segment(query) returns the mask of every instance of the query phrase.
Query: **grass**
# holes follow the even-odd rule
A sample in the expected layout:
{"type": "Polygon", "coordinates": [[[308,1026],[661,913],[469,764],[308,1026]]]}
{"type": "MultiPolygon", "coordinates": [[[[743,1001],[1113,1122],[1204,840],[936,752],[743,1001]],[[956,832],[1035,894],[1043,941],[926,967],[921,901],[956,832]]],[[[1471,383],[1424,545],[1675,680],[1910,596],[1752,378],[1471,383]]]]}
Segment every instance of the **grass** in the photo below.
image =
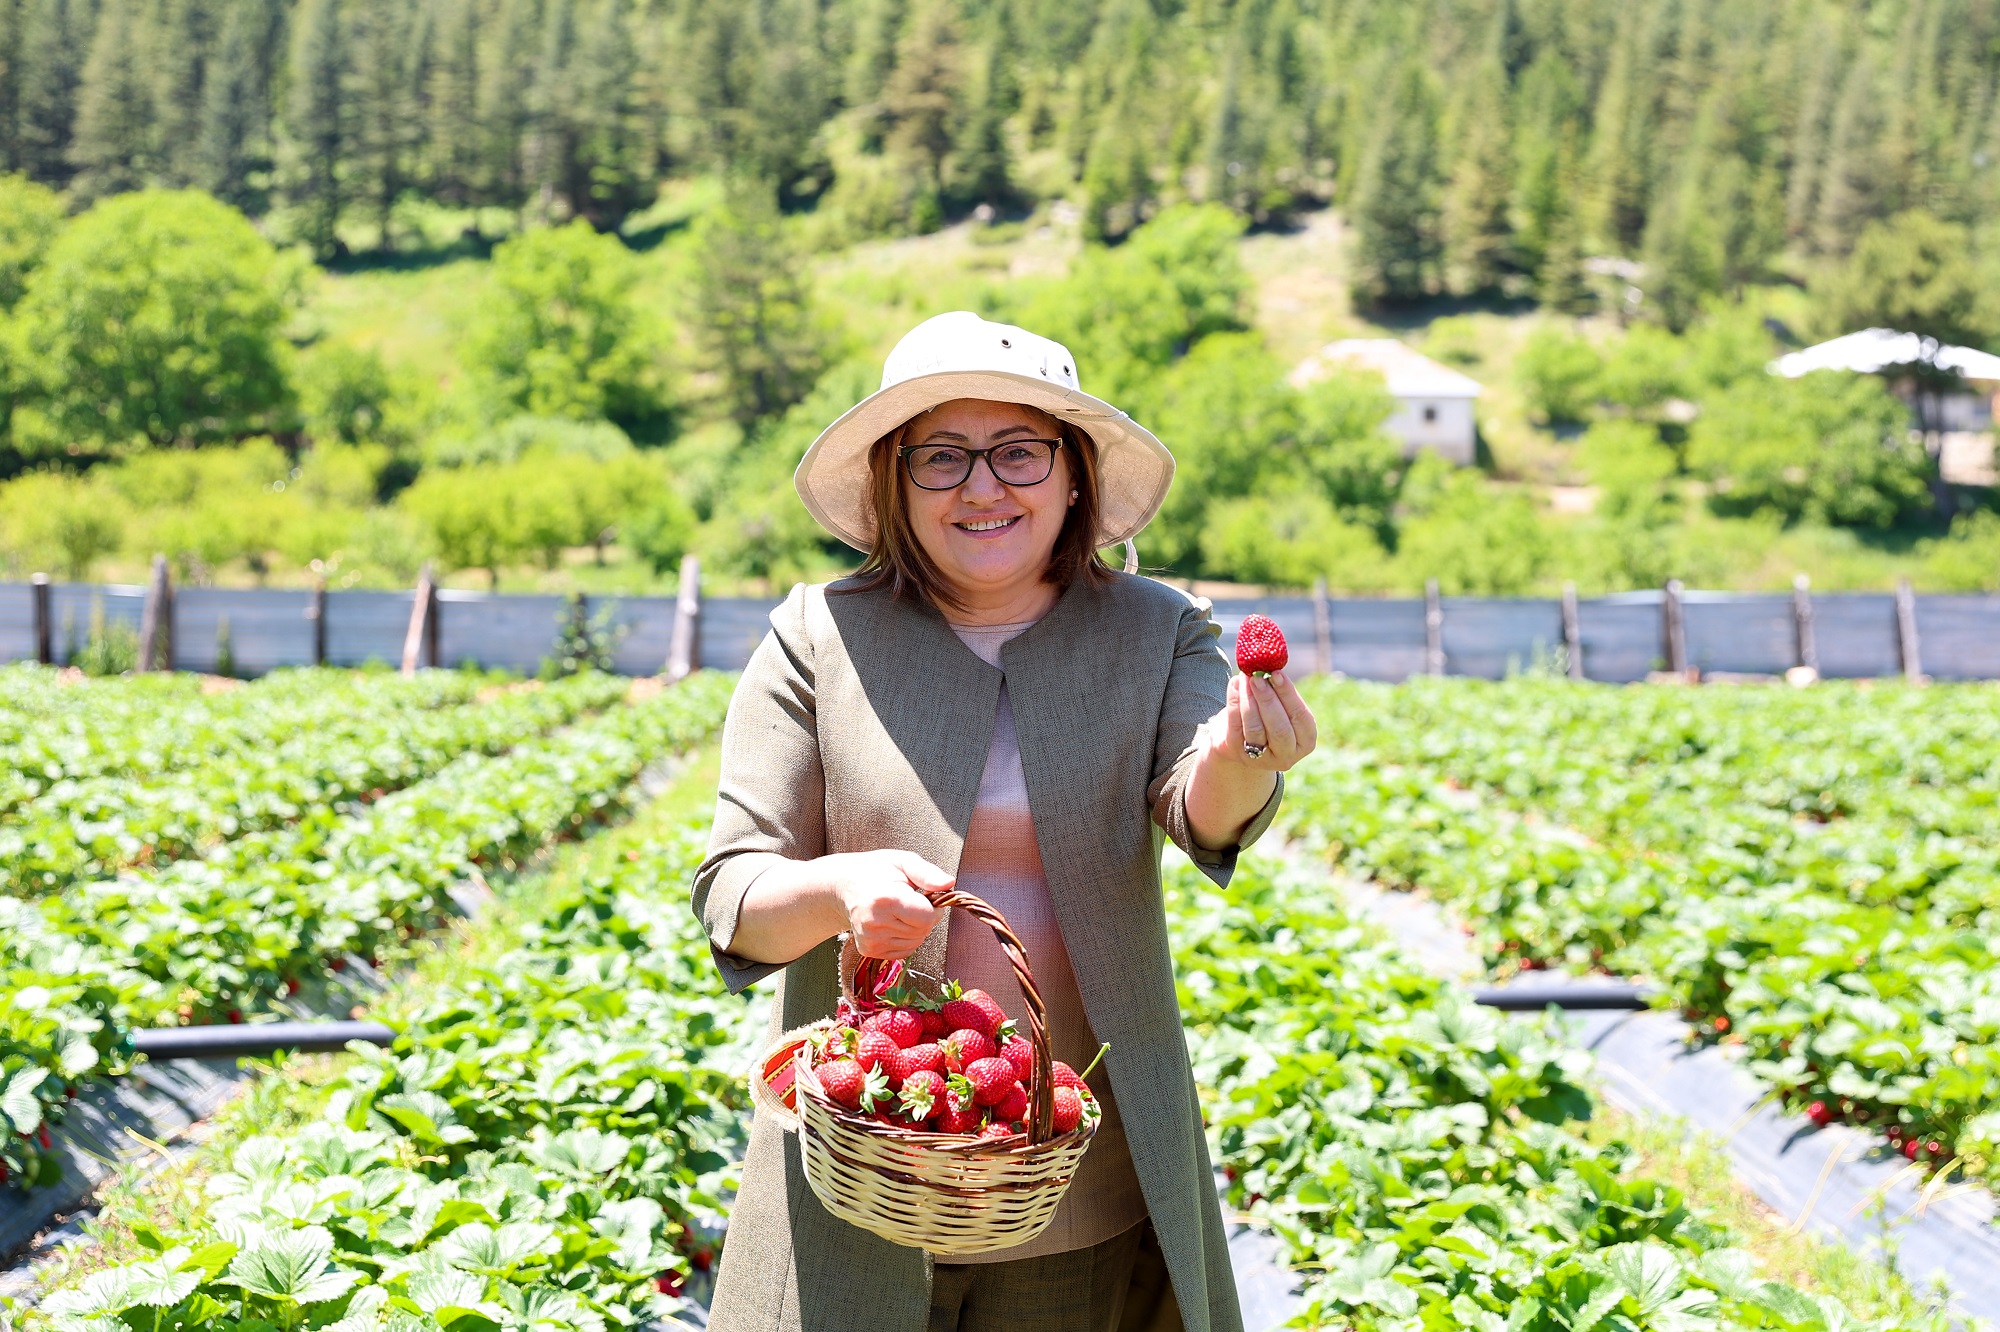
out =
{"type": "MultiPolygon", "coordinates": [[[[246,1139],[265,1134],[283,1134],[320,1117],[329,1088],[351,1059],[344,1055],[308,1055],[262,1061],[257,1076],[198,1133],[192,1150],[175,1153],[160,1147],[164,1162],[154,1169],[127,1169],[113,1175],[99,1193],[97,1216],[85,1225],[86,1242],[71,1246],[50,1260],[38,1282],[43,1292],[73,1284],[95,1270],[151,1256],[136,1236],[142,1224],[170,1234],[196,1229],[209,1204],[205,1186],[246,1139]]],[[[430,941],[427,950],[373,1005],[386,1014],[495,960],[516,946],[523,926],[551,890],[613,863],[631,847],[668,833],[713,801],[720,756],[712,744],[687,756],[670,786],[624,822],[557,849],[547,864],[496,886],[496,899],[474,919],[460,921],[430,941]]]]}
{"type": "Polygon", "coordinates": [[[1727,1228],[1761,1262],[1763,1276],[1813,1293],[1833,1296],[1860,1318],[1917,1317],[1937,1304],[1936,1296],[1916,1290],[1892,1265],[1847,1247],[1798,1230],[1735,1179],[1724,1142],[1714,1134],[1693,1132],[1681,1121],[1634,1116],[1599,1098],[1586,1135],[1600,1146],[1619,1140],[1633,1151],[1627,1165],[1632,1172],[1672,1185],[1704,1220],[1727,1228]]]}

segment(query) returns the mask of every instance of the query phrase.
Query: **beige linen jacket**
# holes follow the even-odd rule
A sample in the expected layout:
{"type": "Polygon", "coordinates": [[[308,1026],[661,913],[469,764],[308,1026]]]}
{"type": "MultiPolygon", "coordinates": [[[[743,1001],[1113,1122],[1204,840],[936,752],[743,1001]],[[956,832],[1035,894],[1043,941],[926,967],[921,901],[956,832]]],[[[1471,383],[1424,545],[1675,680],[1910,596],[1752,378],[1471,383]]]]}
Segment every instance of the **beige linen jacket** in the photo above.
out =
{"type": "MultiPolygon", "coordinates": [[[[879,593],[800,586],[779,608],[735,691],[723,733],[721,779],[709,855],[696,875],[692,902],[732,991],[782,969],[772,1031],[787,1030],[830,1015],[837,999],[839,942],[830,940],[785,967],[753,963],[729,953],[744,892],[773,860],[887,848],[906,849],[956,873],[993,733],[1002,678],[1008,686],[1036,834],[1057,918],[1094,1033],[1111,1046],[1105,1062],[1186,1332],[1242,1332],[1239,1309],[1174,986],[1159,867],[1164,833],[1221,885],[1230,878],[1237,852],[1205,852],[1192,843],[1183,802],[1199,725],[1222,707],[1230,670],[1206,606],[1152,580],[1118,574],[1104,588],[1073,584],[1044,618],[1005,646],[1000,670],[977,658],[935,611],[879,593]]],[[[710,1316],[714,1332],[924,1332],[929,1308],[930,1258],[833,1218],[810,1191],[792,1137],[763,1115],[754,1124],[710,1316]]],[[[922,970],[940,975],[947,919],[915,958],[922,970]]],[[[1283,785],[1242,838],[1246,846],[1268,827],[1283,785]]]]}

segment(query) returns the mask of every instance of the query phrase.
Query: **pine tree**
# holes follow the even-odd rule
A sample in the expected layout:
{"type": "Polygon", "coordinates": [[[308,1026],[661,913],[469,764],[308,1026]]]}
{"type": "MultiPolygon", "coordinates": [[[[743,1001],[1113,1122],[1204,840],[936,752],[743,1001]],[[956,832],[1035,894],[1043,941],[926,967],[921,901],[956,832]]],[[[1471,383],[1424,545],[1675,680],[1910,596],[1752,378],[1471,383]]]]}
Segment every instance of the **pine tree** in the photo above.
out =
{"type": "Polygon", "coordinates": [[[35,179],[58,187],[68,182],[74,172],[70,159],[78,92],[87,55],[93,9],[87,0],[23,0],[19,45],[19,77],[12,164],[35,179]]]}
{"type": "Polygon", "coordinates": [[[960,118],[964,78],[964,50],[949,5],[932,0],[911,16],[909,27],[897,47],[896,64],[881,96],[889,148],[907,160],[922,176],[913,219],[922,230],[943,219],[939,211],[945,163],[951,153],[960,118]]]}
{"type": "MultiPolygon", "coordinates": [[[[215,49],[221,17],[211,11],[211,0],[156,0],[146,25],[143,62],[150,74],[156,179],[176,187],[198,181],[201,127],[211,52],[215,49]]],[[[222,3],[224,9],[234,8],[234,4],[222,3]]]]}
{"type": "Polygon", "coordinates": [[[235,0],[224,8],[215,53],[205,72],[199,131],[196,137],[194,179],[202,188],[247,211],[263,201],[252,179],[270,171],[271,103],[272,67],[283,19],[278,0],[235,0]]]}
{"type": "Polygon", "coordinates": [[[1510,192],[1512,173],[1505,70],[1497,43],[1467,76],[1450,115],[1445,140],[1456,149],[1442,208],[1442,248],[1447,288],[1458,294],[1475,294],[1497,288],[1511,249],[1510,192]]]}
{"type": "Polygon", "coordinates": [[[733,186],[726,206],[703,217],[697,236],[690,318],[706,360],[723,384],[723,396],[731,417],[746,426],[796,403],[810,389],[824,365],[826,337],[813,308],[811,289],[802,257],[792,245],[765,183],[738,181],[733,186]]]}
{"type": "Polygon", "coordinates": [[[1436,108],[1428,74],[1420,65],[1409,61],[1394,74],[1357,173],[1349,211],[1354,237],[1351,284],[1359,301],[1374,303],[1412,299],[1426,294],[1434,286],[1438,256],[1436,108]]]}
{"type": "MultiPolygon", "coordinates": [[[[961,202],[1003,205],[1013,193],[1010,156],[1006,136],[1006,120],[1012,105],[1002,45],[996,41],[987,46],[976,61],[980,72],[969,97],[969,107],[953,150],[950,171],[950,192],[961,202]]],[[[1135,127],[1128,122],[1127,134],[1136,141],[1135,127]]]]}
{"type": "Polygon", "coordinates": [[[337,235],[342,210],[345,156],[349,149],[348,108],[343,87],[348,69],[347,29],[342,0],[301,0],[294,14],[289,66],[290,91],[286,119],[288,157],[286,197],[298,214],[298,234],[323,258],[345,250],[337,235]]]}
{"type": "Polygon", "coordinates": [[[155,102],[144,64],[147,33],[142,25],[141,0],[105,0],[78,91],[76,130],[69,156],[78,173],[73,187],[80,196],[90,199],[137,188],[146,183],[160,165],[154,153],[155,102]]]}
{"type": "Polygon", "coordinates": [[[439,0],[433,7],[433,47],[424,98],[426,115],[424,130],[428,189],[442,201],[463,207],[477,199],[479,162],[478,86],[481,7],[477,0],[439,0]]]}
{"type": "Polygon", "coordinates": [[[1821,179],[1813,235],[1814,247],[1824,253],[1845,255],[1866,223],[1895,209],[1879,153],[1884,129],[1880,102],[1881,92],[1872,59],[1864,52],[1849,69],[1833,114],[1821,179]]]}
{"type": "Polygon", "coordinates": [[[347,165],[346,191],[353,200],[371,207],[376,225],[377,247],[385,251],[393,248],[391,229],[393,208],[404,187],[410,163],[412,130],[422,124],[417,114],[418,58],[421,52],[416,11],[404,0],[345,0],[347,61],[339,91],[347,113],[347,140],[342,154],[347,165]]]}
{"type": "Polygon", "coordinates": [[[18,172],[18,122],[21,74],[20,64],[22,32],[25,10],[23,0],[0,0],[0,173],[18,172]]]}
{"type": "Polygon", "coordinates": [[[525,208],[529,193],[525,163],[539,36],[536,0],[497,0],[490,23],[485,27],[478,96],[482,193],[487,202],[520,210],[525,208]]]}
{"type": "Polygon", "coordinates": [[[571,113],[574,124],[575,157],[563,191],[568,209],[602,230],[615,229],[629,214],[649,202],[656,187],[655,160],[634,100],[637,71],[636,49],[630,34],[631,15],[628,0],[593,0],[578,38],[579,89],[571,113]]]}

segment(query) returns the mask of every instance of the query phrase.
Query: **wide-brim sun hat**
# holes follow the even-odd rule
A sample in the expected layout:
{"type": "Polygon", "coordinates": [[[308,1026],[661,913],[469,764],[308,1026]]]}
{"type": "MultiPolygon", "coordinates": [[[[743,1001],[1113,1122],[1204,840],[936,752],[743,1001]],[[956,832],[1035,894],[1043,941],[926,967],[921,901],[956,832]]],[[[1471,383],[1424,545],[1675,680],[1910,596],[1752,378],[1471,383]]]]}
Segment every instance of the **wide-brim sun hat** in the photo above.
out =
{"type": "Polygon", "coordinates": [[[816,438],[797,468],[793,482],[808,511],[828,531],[857,550],[872,551],[877,533],[868,458],[876,442],[923,412],[956,399],[979,399],[1029,405],[1088,434],[1098,450],[1100,548],[1131,539],[1153,518],[1166,497],[1175,469],[1174,458],[1160,440],[1118,408],[1081,390],[1074,357],[1062,344],[1012,325],[988,321],[971,312],[957,311],[928,318],[905,335],[887,357],[879,390],[842,415],[816,438]]]}

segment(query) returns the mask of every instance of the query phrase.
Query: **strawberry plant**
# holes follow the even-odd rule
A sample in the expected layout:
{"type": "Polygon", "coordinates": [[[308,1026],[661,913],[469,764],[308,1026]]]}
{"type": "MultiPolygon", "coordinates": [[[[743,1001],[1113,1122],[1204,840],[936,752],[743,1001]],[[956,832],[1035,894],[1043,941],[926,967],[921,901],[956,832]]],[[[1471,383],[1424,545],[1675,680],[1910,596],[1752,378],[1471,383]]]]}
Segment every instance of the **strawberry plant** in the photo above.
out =
{"type": "Polygon", "coordinates": [[[1786,1102],[1873,1128],[1916,1163],[1984,1175],[2000,1157],[2000,779],[2000,733],[1989,687],[1613,690],[1526,679],[1502,685],[1430,680],[1395,689],[1349,684],[1314,686],[1323,725],[1342,745],[1297,775],[1287,813],[1293,833],[1354,870],[1394,886],[1419,886],[1453,904],[1501,971],[1552,965],[1619,972],[1655,981],[1704,1038],[1736,1042],[1786,1102]]]}
{"type": "Polygon", "coordinates": [[[715,1260],[710,1227],[746,1133],[742,1003],[727,996],[679,891],[702,856],[704,828],[696,824],[632,846],[608,867],[584,871],[551,895],[510,953],[397,1001],[384,1014],[402,1033],[391,1051],[360,1050],[332,1087],[322,1117],[293,1132],[246,1140],[210,1182],[211,1208],[195,1230],[169,1236],[142,1222],[134,1229],[153,1257],[100,1271],[44,1299],[27,1324],[70,1332],[116,1328],[450,1328],[458,1332],[507,1327],[598,1332],[666,1318],[683,1308],[686,1283],[715,1260]]]}
{"type": "MultiPolygon", "coordinates": [[[[1838,1304],[1759,1277],[1752,1256],[1691,1211],[1675,1189],[1627,1173],[1622,1147],[1595,1148],[1572,1127],[1592,1109],[1581,1081],[1588,1059],[1537,1021],[1498,1017],[1419,969],[1331,907],[1311,881],[1285,883],[1252,859],[1224,892],[1184,867],[1170,876],[1169,901],[1189,1044],[1217,1162],[1226,1175],[1231,1203],[1270,1225],[1305,1278],[1305,1323],[1361,1329],[1464,1328],[1492,1332],[1566,1332],[1593,1326],[1678,1332],[1730,1328],[1841,1329],[1865,1326],[1838,1304]]],[[[1944,1329],[1943,1314],[1932,1320],[1892,1325],[1944,1329]]]]}
{"type": "MultiPolygon", "coordinates": [[[[337,970],[354,961],[394,959],[456,911],[449,891],[470,876],[506,870],[550,842],[623,813],[639,770],[656,756],[686,747],[717,725],[731,684],[728,678],[702,675],[641,703],[619,707],[574,728],[526,742],[504,755],[462,757],[433,777],[345,816],[323,811],[290,826],[226,842],[205,859],[178,862],[153,873],[87,884],[36,902],[0,897],[0,993],[15,996],[0,1031],[0,1077],[38,1069],[45,1075],[33,1089],[42,1117],[60,1117],[64,1079],[118,1073],[124,1062],[123,1028],[223,1021],[277,1006],[303,986],[338,997],[337,970]],[[89,1063],[75,1040],[86,1034],[97,1059],[89,1063]],[[70,989],[42,983],[49,976],[68,977],[70,989]]],[[[17,1133],[0,1140],[0,1164],[17,1177],[41,1171],[45,1145],[17,1133]]],[[[552,690],[602,688],[581,677],[552,690]]]]}

